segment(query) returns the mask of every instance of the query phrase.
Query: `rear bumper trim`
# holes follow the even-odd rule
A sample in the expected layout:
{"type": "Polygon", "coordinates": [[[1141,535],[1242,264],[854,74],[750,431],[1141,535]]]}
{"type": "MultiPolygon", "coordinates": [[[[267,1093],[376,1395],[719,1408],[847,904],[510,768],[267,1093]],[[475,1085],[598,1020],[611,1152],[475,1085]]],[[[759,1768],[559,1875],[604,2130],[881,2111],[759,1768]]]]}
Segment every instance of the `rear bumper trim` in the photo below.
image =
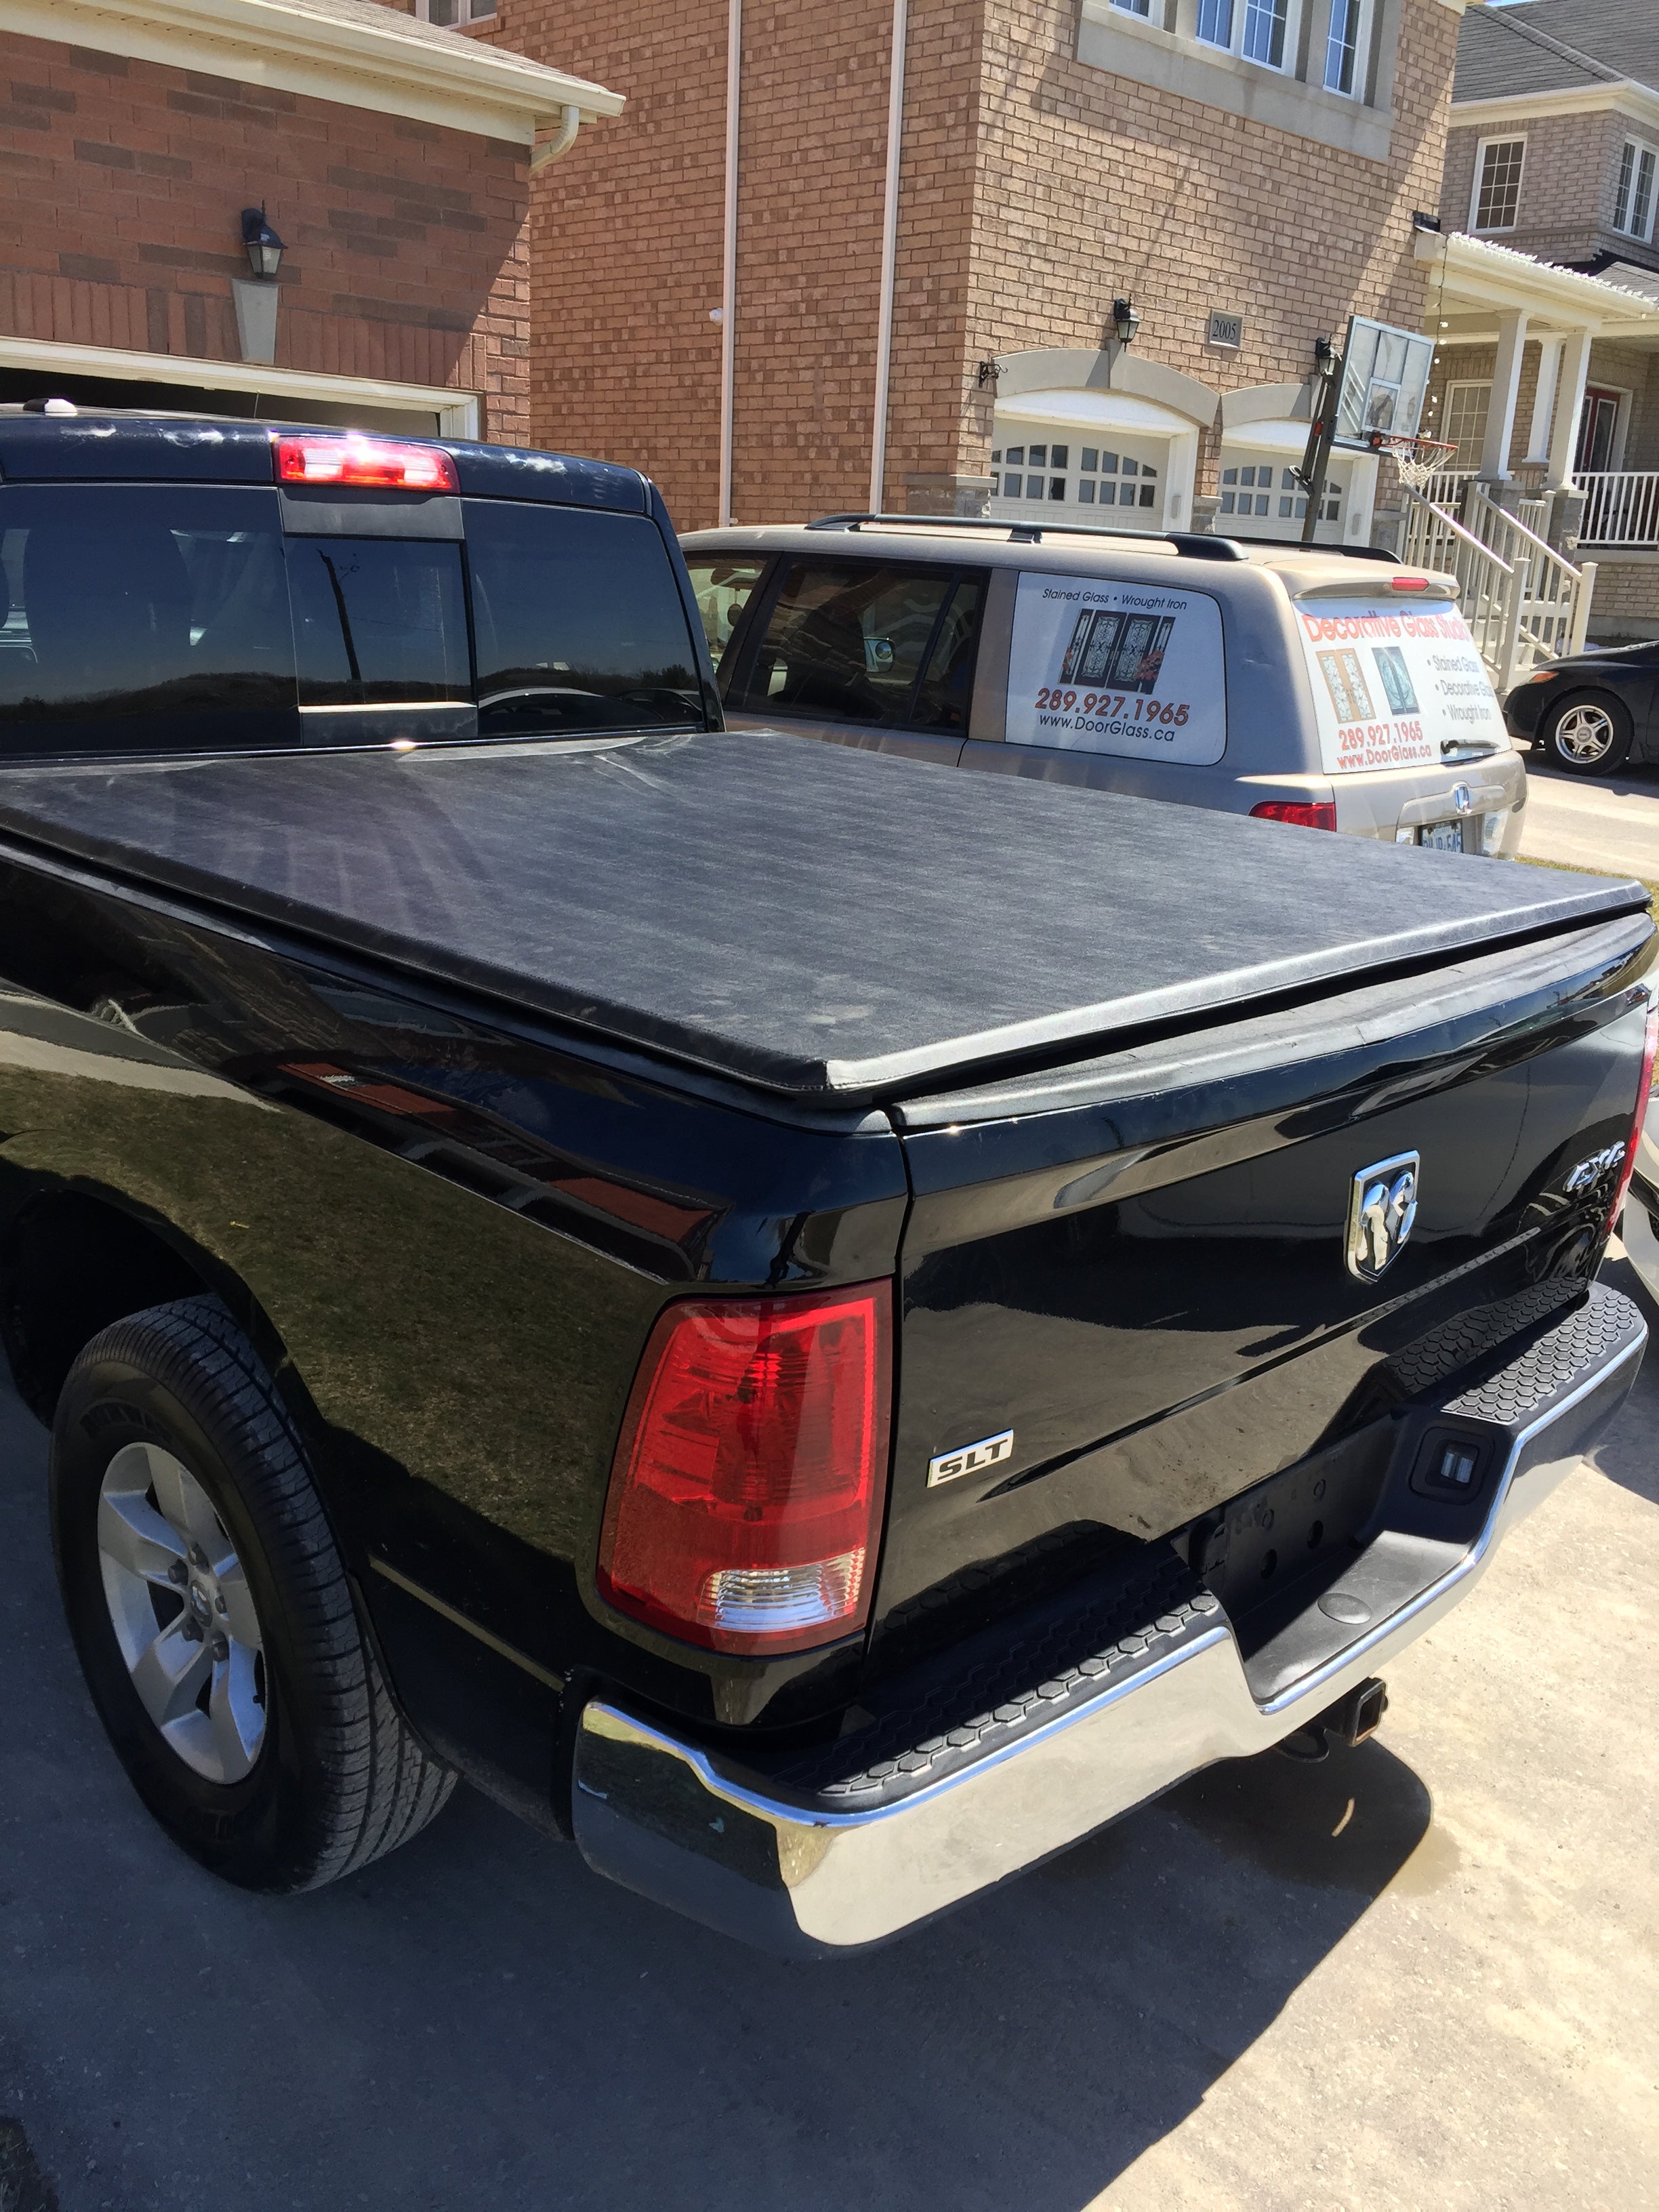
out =
{"type": "Polygon", "coordinates": [[[731,1935],[787,1956],[823,1958],[880,1942],[1060,1851],[1213,1761],[1264,1751],[1364,1680],[1469,1593],[1506,1532],[1555,1487],[1624,1402],[1647,1340],[1644,1324],[1623,1299],[1627,1315],[1616,1338],[1524,1425],[1515,1425],[1480,1533],[1467,1547],[1427,1546],[1420,1585],[1406,1596],[1395,1566],[1395,1607],[1265,1703],[1253,1694],[1233,1627],[1212,1598],[1158,1625],[1128,1671],[1103,1670],[1099,1689],[1042,1719],[1041,1701],[1060,1686],[1043,1684],[1019,1733],[897,1798],[870,1806],[791,1802],[745,1783],[714,1755],[601,1698],[584,1708],[577,1735],[573,1795],[574,1838],[594,1870],[731,1935]]]}

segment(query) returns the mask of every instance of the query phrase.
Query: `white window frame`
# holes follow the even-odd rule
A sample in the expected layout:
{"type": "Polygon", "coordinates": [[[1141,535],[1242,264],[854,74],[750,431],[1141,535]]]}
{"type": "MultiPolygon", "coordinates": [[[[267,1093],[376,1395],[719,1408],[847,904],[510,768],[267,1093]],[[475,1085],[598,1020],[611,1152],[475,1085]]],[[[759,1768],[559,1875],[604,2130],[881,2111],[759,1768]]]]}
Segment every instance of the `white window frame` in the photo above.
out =
{"type": "Polygon", "coordinates": [[[1476,149],[1468,224],[1468,232],[1480,235],[1495,234],[1513,230],[1519,227],[1521,196],[1525,177],[1527,133],[1510,131],[1479,140],[1476,149]],[[1489,152],[1494,149],[1508,147],[1517,144],[1521,149],[1521,158],[1515,181],[1515,211],[1511,221],[1499,224],[1480,224],[1478,219],[1489,152]]]}
{"type": "Polygon", "coordinates": [[[1111,0],[1111,3],[1115,9],[1144,20],[1150,20],[1152,15],[1151,0],[1111,0]]]}
{"type": "Polygon", "coordinates": [[[1261,15],[1276,11],[1274,0],[1199,0],[1195,13],[1194,40],[1212,52],[1226,52],[1276,74],[1291,77],[1296,74],[1304,0],[1279,0],[1284,9],[1281,58],[1277,62],[1246,50],[1246,36],[1261,15]],[[1213,18],[1224,15],[1228,17],[1226,38],[1215,35],[1218,26],[1213,18]],[[1208,15],[1212,18],[1208,33],[1203,27],[1208,15]]]}
{"type": "Polygon", "coordinates": [[[1650,142],[1632,136],[1625,138],[1620,149],[1619,174],[1615,185],[1612,228],[1616,233],[1644,243],[1650,242],[1654,235],[1656,212],[1659,205],[1659,149],[1650,142]],[[1646,216],[1639,226],[1626,219],[1634,211],[1632,205],[1644,161],[1648,165],[1646,216]],[[1625,172],[1627,159],[1630,164],[1628,179],[1625,172]]]}
{"type": "Polygon", "coordinates": [[[1350,98],[1363,103],[1367,94],[1375,0],[1331,0],[1326,23],[1323,53],[1318,81],[1325,90],[1340,98],[1350,98]],[[1340,11],[1344,11],[1351,4],[1357,4],[1357,18],[1353,37],[1353,63],[1352,82],[1346,88],[1332,80],[1331,67],[1333,33],[1340,11]]]}
{"type": "Polygon", "coordinates": [[[433,0],[414,0],[414,14],[417,19],[429,22],[436,21],[440,27],[465,29],[477,23],[494,20],[497,13],[497,0],[452,0],[456,10],[454,20],[447,22],[432,15],[433,0]]]}
{"type": "Polygon", "coordinates": [[[1461,378],[1447,381],[1442,403],[1441,418],[1437,434],[1458,445],[1458,453],[1448,466],[1459,471],[1480,465],[1480,447],[1484,446],[1486,420],[1489,416],[1493,379],[1490,378],[1461,378]],[[1455,394],[1477,391],[1486,393],[1486,409],[1482,412],[1480,439],[1452,441],[1452,423],[1455,394]],[[1466,443],[1477,449],[1470,453],[1463,450],[1466,443]]]}

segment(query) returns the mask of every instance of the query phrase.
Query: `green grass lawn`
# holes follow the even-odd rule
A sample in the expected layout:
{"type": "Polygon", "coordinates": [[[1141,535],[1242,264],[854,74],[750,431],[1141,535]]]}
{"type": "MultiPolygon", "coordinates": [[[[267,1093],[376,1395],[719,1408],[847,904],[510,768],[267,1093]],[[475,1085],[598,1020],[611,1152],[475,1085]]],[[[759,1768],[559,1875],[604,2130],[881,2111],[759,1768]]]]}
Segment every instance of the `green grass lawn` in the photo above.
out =
{"type": "Polygon", "coordinates": [[[1516,854],[1511,857],[1528,865],[1559,869],[1567,872],[1599,875],[1615,880],[1636,880],[1643,883],[1653,901],[1656,911],[1659,911],[1659,881],[1639,878],[1632,878],[1627,872],[1589,869],[1525,854],[1516,854]]]}

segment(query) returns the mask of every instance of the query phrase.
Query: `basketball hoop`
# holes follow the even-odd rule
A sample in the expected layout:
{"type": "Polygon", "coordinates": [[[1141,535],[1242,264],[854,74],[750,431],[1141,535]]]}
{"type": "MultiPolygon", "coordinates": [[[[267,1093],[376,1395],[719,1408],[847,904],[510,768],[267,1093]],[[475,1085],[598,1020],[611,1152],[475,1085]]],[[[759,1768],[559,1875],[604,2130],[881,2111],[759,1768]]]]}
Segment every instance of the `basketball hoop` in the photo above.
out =
{"type": "Polygon", "coordinates": [[[1390,458],[1402,483],[1416,495],[1422,496],[1431,477],[1451,468],[1458,449],[1455,441],[1442,441],[1419,435],[1409,435],[1372,430],[1366,440],[1373,451],[1390,458]]]}

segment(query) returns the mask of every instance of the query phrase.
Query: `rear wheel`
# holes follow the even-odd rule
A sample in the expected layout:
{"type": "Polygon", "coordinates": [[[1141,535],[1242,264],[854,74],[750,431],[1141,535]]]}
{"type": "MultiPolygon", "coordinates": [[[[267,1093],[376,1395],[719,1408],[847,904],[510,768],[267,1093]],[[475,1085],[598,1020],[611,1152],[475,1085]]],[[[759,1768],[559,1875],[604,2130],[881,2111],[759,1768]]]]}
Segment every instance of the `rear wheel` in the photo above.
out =
{"type": "Polygon", "coordinates": [[[215,1299],[197,1298],[153,1308],[112,1325],[84,1348],[72,1366],[57,1407],[51,1461],[54,1540],[65,1607],[93,1698],[112,1743],[146,1805],[176,1841],[211,1869],[248,1888],[283,1892],[314,1887],[363,1866],[420,1831],[449,1797],[455,1777],[426,1752],[398,1716],[356,1613],[352,1592],[287,1411],[252,1346],[215,1299]]]}
{"type": "Polygon", "coordinates": [[[1631,750],[1634,733],[1632,719],[1624,703],[1608,693],[1591,693],[1568,698],[1549,710],[1540,733],[1545,754],[1552,764],[1571,774],[1587,775],[1610,773],[1623,764],[1631,750]]]}

